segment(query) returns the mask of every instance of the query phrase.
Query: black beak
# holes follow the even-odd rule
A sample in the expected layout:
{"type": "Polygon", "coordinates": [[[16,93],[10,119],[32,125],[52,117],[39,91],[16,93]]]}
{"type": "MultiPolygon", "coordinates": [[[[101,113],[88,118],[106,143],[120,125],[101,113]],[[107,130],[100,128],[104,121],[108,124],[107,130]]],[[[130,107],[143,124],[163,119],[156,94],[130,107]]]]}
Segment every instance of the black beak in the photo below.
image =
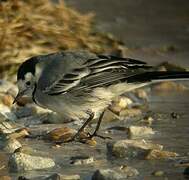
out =
{"type": "Polygon", "coordinates": [[[17,101],[18,103],[18,101],[24,94],[26,90],[25,91],[19,92],[18,93],[15,98],[13,102],[14,105],[17,101]]]}

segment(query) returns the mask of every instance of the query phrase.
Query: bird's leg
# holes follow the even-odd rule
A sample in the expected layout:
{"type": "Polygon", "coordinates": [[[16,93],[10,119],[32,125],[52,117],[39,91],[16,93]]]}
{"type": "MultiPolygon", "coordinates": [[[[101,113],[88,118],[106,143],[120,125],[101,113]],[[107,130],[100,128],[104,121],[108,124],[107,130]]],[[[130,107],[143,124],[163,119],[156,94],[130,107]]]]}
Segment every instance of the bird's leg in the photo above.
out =
{"type": "Polygon", "coordinates": [[[93,138],[94,136],[99,137],[103,139],[112,139],[110,137],[106,137],[98,134],[97,133],[99,129],[104,115],[105,111],[105,109],[101,114],[98,120],[97,125],[94,132],[92,133],[94,134],[89,134],[89,138],[93,138]]]}
{"type": "Polygon", "coordinates": [[[94,113],[92,112],[88,112],[89,116],[89,117],[86,121],[82,126],[72,138],[71,141],[76,139],[84,129],[88,124],[92,119],[93,121],[94,116],[94,113]]]}
{"type": "Polygon", "coordinates": [[[91,138],[95,136],[97,136],[97,131],[99,130],[101,122],[102,122],[103,117],[105,110],[101,113],[101,114],[99,118],[94,132],[92,133],[94,134],[89,134],[90,139],[91,138]]]}

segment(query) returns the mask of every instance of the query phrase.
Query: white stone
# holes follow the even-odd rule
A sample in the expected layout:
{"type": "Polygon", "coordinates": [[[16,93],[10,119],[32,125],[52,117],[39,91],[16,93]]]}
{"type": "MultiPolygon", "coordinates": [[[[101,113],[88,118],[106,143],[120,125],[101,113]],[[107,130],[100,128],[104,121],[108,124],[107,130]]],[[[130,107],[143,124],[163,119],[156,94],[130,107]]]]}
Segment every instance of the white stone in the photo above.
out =
{"type": "Polygon", "coordinates": [[[94,162],[94,158],[92,157],[75,157],[71,158],[71,161],[72,159],[71,164],[78,165],[86,164],[90,164],[94,162]]]}
{"type": "Polygon", "coordinates": [[[14,121],[17,119],[16,115],[11,111],[9,107],[2,104],[0,104],[0,114],[6,119],[14,121]]]}
{"type": "Polygon", "coordinates": [[[115,141],[117,142],[107,144],[108,152],[112,155],[118,157],[127,157],[125,158],[140,156],[145,157],[149,150],[153,149],[162,150],[163,148],[163,146],[158,144],[153,144],[144,140],[118,140],[120,141],[115,141]]]}
{"type": "Polygon", "coordinates": [[[155,134],[155,133],[152,129],[152,128],[145,126],[131,126],[128,128],[129,132],[129,136],[132,138],[133,137],[143,136],[147,136],[155,134]]]}
{"type": "Polygon", "coordinates": [[[92,180],[122,180],[127,179],[127,175],[123,173],[110,169],[99,169],[96,171],[95,172],[92,177],[92,180]]]}
{"type": "Polygon", "coordinates": [[[23,146],[21,144],[18,140],[14,139],[7,139],[7,141],[6,139],[4,143],[3,141],[3,150],[9,153],[12,153],[17,149],[23,146]]]}
{"type": "Polygon", "coordinates": [[[18,152],[11,155],[9,161],[9,165],[11,172],[19,172],[31,170],[45,169],[54,167],[55,165],[55,163],[53,159],[46,157],[34,156],[22,153],[23,152],[18,152]]]}

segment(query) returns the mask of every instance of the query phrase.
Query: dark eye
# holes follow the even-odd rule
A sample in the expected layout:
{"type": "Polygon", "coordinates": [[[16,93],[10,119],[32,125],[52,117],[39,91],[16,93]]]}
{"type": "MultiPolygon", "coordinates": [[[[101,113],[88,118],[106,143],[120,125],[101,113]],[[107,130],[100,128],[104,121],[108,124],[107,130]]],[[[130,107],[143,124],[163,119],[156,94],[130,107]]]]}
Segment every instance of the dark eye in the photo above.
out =
{"type": "Polygon", "coordinates": [[[26,83],[27,86],[30,86],[31,84],[30,80],[29,82],[28,80],[26,83]]]}

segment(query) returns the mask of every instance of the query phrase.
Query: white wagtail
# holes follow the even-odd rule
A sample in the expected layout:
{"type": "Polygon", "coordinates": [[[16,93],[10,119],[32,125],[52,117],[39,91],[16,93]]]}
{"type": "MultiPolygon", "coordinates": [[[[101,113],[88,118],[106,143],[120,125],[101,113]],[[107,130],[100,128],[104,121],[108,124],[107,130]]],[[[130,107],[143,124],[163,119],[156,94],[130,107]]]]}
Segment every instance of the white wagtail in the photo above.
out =
{"type": "Polygon", "coordinates": [[[148,65],[144,62],[135,59],[101,55],[97,55],[86,51],[64,51],[61,52],[45,55],[36,56],[29,59],[22,63],[18,70],[17,77],[17,83],[19,91],[14,102],[18,101],[19,98],[25,95],[31,97],[35,103],[42,107],[47,108],[60,114],[67,118],[75,120],[85,119],[86,121],[73,138],[78,136],[80,132],[84,130],[85,126],[92,120],[98,118],[98,122],[95,131],[90,137],[96,136],[105,110],[111,103],[114,98],[124,93],[149,84],[166,80],[178,80],[189,79],[189,72],[168,72],[158,71],[153,67],[148,65]]]}

